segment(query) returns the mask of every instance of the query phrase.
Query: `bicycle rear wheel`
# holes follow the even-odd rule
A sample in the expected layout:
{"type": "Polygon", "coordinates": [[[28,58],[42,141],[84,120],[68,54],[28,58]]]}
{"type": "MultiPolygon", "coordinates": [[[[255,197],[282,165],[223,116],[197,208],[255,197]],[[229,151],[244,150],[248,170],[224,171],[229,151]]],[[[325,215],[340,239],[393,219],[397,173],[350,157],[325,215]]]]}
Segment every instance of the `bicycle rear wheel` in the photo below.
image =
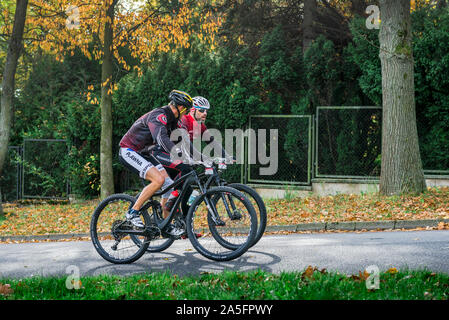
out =
{"type": "MultiPolygon", "coordinates": [[[[137,260],[144,254],[148,247],[150,237],[142,235],[143,232],[135,234],[139,230],[135,230],[131,223],[126,220],[125,215],[128,209],[132,207],[135,201],[135,198],[126,194],[116,194],[106,198],[98,205],[93,214],[91,220],[90,229],[91,239],[96,250],[107,261],[117,264],[131,263],[137,260]],[[139,238],[140,245],[136,244],[132,237],[139,238]]],[[[151,227],[149,215],[145,212],[141,212],[141,218],[145,225],[146,229],[151,227]]]]}
{"type": "Polygon", "coordinates": [[[234,188],[226,187],[214,187],[195,199],[188,213],[186,220],[188,237],[195,249],[206,258],[217,261],[228,261],[236,258],[244,254],[253,243],[257,230],[257,216],[254,208],[250,201],[240,192],[234,188]],[[202,237],[198,238],[194,237],[196,233],[203,233],[202,237]],[[232,207],[227,199],[232,199],[233,207],[232,207]],[[213,203],[211,199],[216,197],[218,200],[213,203]],[[222,246],[224,242],[232,246],[222,246]],[[222,194],[226,194],[225,198],[221,197],[222,194]]]}

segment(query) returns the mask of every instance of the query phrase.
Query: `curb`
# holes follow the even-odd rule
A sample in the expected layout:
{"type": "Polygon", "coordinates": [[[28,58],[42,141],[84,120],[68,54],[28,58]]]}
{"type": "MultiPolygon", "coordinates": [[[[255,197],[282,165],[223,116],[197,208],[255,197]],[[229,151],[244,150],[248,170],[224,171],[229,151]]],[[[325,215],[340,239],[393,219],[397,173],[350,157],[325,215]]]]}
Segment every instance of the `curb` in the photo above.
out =
{"type": "MultiPolygon", "coordinates": [[[[285,231],[289,232],[312,231],[358,231],[387,230],[410,229],[432,227],[438,227],[438,223],[449,223],[449,219],[436,219],[432,220],[400,220],[378,221],[356,222],[334,222],[312,223],[308,223],[293,225],[287,225],[267,226],[265,230],[267,232],[272,232],[285,231]]],[[[30,235],[4,236],[0,236],[0,242],[13,241],[51,241],[66,240],[90,237],[90,233],[79,233],[75,234],[58,234],[36,235],[30,235]]]]}
{"type": "Polygon", "coordinates": [[[42,241],[49,240],[51,241],[66,240],[79,238],[88,237],[90,238],[90,234],[86,233],[81,233],[79,234],[58,234],[36,235],[30,235],[4,236],[0,236],[0,242],[13,241],[42,241]]]}
{"type": "Polygon", "coordinates": [[[434,219],[432,220],[398,220],[378,221],[356,222],[334,222],[310,223],[294,225],[278,226],[267,226],[265,230],[269,232],[276,231],[293,231],[297,232],[302,231],[355,231],[386,230],[409,229],[432,227],[438,227],[438,223],[449,223],[449,219],[434,219]]]}

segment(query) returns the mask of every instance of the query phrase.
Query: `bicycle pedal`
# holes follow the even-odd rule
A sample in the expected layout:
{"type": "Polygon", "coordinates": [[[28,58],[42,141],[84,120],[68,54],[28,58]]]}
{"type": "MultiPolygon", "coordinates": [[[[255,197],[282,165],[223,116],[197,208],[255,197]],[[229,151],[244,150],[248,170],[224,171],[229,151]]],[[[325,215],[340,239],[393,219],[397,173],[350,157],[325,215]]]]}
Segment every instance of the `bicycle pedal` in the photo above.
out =
{"type": "Polygon", "coordinates": [[[184,229],[184,232],[179,234],[172,234],[166,231],[164,231],[162,232],[162,236],[165,238],[169,238],[174,240],[178,240],[182,238],[182,236],[184,236],[186,235],[186,231],[184,229]]]}
{"type": "Polygon", "coordinates": [[[220,219],[221,220],[216,221],[216,226],[224,226],[227,224],[225,222],[220,219]]]}

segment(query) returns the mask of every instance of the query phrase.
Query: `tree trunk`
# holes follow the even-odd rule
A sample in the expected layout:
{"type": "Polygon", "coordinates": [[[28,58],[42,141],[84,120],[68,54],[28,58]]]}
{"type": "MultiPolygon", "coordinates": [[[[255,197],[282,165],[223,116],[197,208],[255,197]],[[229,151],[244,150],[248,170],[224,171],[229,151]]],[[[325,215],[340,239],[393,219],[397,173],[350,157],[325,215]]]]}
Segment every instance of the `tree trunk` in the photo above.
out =
{"type": "Polygon", "coordinates": [[[113,59],[113,31],[114,11],[117,0],[112,0],[106,14],[109,18],[104,27],[104,47],[103,52],[102,75],[101,98],[100,106],[101,110],[101,130],[100,153],[100,169],[101,197],[102,199],[114,193],[114,184],[112,164],[112,91],[113,85],[112,81],[113,59]]]}
{"type": "MultiPolygon", "coordinates": [[[[9,41],[5,66],[4,68],[0,106],[1,106],[0,113],[0,178],[2,175],[3,169],[8,151],[9,138],[10,134],[12,115],[15,86],[15,75],[19,58],[21,53],[23,43],[22,43],[28,0],[17,0],[14,21],[13,30],[9,41]]],[[[0,191],[0,215],[3,215],[3,209],[1,204],[2,200],[0,191]]]]}
{"type": "Polygon", "coordinates": [[[316,15],[317,5],[316,0],[304,0],[303,21],[303,53],[305,53],[310,47],[316,35],[314,28],[314,23],[316,15]]]}
{"type": "Polygon", "coordinates": [[[411,35],[410,0],[380,0],[381,27],[379,35],[380,45],[380,57],[382,69],[383,114],[382,137],[382,158],[380,184],[380,193],[386,195],[409,193],[422,193],[426,188],[420,155],[416,122],[414,76],[414,64],[411,35]]]}

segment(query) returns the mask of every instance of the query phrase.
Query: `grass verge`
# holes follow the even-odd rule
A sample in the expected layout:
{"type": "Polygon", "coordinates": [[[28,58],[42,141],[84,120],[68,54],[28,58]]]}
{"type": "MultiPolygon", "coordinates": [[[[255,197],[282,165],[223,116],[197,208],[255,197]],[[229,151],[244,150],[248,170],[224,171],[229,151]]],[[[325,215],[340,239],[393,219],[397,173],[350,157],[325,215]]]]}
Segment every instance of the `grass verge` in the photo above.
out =
{"type": "Polygon", "coordinates": [[[449,275],[424,271],[398,271],[394,269],[379,273],[379,282],[378,289],[367,289],[367,282],[375,285],[375,278],[365,272],[350,276],[309,267],[305,271],[276,274],[259,271],[244,273],[227,271],[219,274],[206,274],[181,278],[167,273],[159,273],[136,275],[127,277],[111,276],[80,277],[80,282],[75,282],[69,277],[56,277],[46,278],[38,277],[22,279],[0,279],[0,300],[125,300],[177,300],[181,299],[194,300],[449,300],[449,275]],[[72,286],[78,284],[79,288],[67,289],[72,286]]]}

